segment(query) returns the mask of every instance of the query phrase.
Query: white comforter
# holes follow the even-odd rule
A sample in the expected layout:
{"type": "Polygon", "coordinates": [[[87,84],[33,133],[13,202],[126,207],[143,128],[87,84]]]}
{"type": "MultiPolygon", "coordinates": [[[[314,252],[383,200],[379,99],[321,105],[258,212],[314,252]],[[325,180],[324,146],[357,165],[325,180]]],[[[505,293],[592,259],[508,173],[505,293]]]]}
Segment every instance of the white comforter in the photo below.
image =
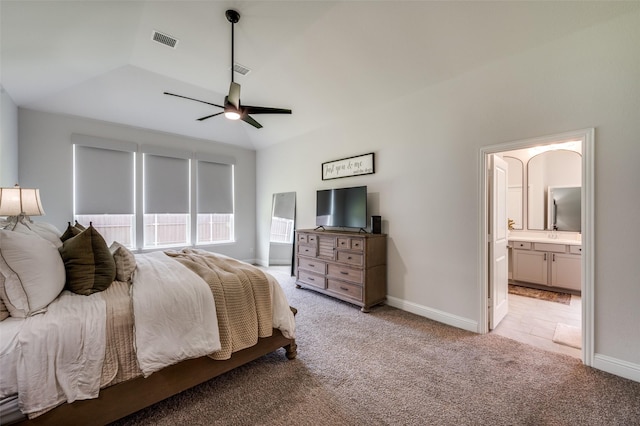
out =
{"type": "Polygon", "coordinates": [[[135,335],[136,349],[139,366],[145,377],[156,371],[185,359],[194,358],[210,354],[221,349],[216,311],[212,293],[208,285],[195,273],[161,252],[154,252],[148,254],[137,256],[137,264],[132,291],[135,322],[135,335]]]}
{"type": "Polygon", "coordinates": [[[98,397],[102,366],[105,354],[106,305],[100,292],[89,296],[78,295],[65,290],[59,297],[50,304],[46,313],[26,318],[18,335],[18,350],[16,375],[20,409],[26,414],[46,409],[65,401],[69,402],[98,397]]]}

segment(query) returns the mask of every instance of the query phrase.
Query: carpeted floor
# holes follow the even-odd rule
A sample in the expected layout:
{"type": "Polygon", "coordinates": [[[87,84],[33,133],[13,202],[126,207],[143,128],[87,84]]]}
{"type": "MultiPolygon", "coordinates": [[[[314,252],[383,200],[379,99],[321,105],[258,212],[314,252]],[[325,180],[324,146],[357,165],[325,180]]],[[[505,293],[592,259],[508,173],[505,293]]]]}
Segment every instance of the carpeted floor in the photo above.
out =
{"type": "Polygon", "coordinates": [[[569,305],[571,301],[571,295],[567,293],[557,292],[548,290],[544,290],[509,284],[508,289],[509,293],[518,295],[528,297],[569,305]]]}
{"type": "Polygon", "coordinates": [[[479,335],[444,325],[386,306],[374,308],[370,314],[364,314],[356,307],[307,290],[295,289],[293,281],[281,268],[273,271],[283,286],[292,306],[298,307],[297,324],[298,358],[289,362],[281,350],[119,421],[118,425],[479,425],[640,425],[640,384],[583,366],[576,358],[543,351],[494,334],[479,335]]]}

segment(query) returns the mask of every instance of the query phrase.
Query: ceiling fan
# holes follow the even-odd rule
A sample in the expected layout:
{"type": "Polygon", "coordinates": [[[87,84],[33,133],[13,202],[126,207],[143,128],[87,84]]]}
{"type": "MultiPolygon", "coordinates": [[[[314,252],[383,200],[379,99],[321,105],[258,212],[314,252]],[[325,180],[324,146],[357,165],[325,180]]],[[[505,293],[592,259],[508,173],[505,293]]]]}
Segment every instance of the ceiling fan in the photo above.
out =
{"type": "Polygon", "coordinates": [[[234,82],[234,25],[239,21],[240,17],[239,12],[230,9],[225,12],[225,16],[231,24],[231,81],[228,95],[225,96],[224,105],[220,105],[193,98],[167,92],[163,92],[166,95],[174,96],[214,106],[223,109],[223,111],[196,119],[202,121],[219,115],[224,114],[226,118],[233,120],[241,120],[259,129],[263,126],[248,114],[290,114],[293,112],[289,109],[242,105],[240,101],[240,84],[234,82]]]}

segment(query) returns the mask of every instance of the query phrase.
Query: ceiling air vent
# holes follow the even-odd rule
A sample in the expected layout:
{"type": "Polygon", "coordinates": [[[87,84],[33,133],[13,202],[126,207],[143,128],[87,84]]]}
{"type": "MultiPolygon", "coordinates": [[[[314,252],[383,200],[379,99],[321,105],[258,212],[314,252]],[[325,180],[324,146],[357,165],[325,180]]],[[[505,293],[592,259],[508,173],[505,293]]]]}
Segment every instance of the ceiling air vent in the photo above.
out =
{"type": "Polygon", "coordinates": [[[247,75],[251,70],[248,68],[240,64],[236,63],[234,63],[233,70],[244,76],[245,75],[247,75]]]}
{"type": "Polygon", "coordinates": [[[178,40],[166,34],[161,33],[157,31],[153,31],[152,37],[152,41],[153,40],[161,44],[171,47],[171,48],[175,48],[176,44],[177,44],[178,40]]]}

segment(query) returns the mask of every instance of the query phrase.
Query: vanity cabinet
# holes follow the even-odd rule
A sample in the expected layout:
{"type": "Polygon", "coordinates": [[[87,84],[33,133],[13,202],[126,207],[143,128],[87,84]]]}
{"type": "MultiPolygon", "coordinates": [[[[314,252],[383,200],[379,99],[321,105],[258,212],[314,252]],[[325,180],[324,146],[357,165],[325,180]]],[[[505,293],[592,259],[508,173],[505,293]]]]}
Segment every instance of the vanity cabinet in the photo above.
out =
{"type": "Polygon", "coordinates": [[[550,243],[516,241],[511,243],[513,258],[513,280],[517,282],[529,283],[578,291],[581,290],[581,246],[550,243]]]}
{"type": "Polygon", "coordinates": [[[299,230],[297,234],[296,245],[296,286],[314,290],[359,306],[363,312],[368,312],[371,307],[386,300],[386,278],[387,274],[386,259],[386,234],[365,234],[354,232],[299,230]]]}

